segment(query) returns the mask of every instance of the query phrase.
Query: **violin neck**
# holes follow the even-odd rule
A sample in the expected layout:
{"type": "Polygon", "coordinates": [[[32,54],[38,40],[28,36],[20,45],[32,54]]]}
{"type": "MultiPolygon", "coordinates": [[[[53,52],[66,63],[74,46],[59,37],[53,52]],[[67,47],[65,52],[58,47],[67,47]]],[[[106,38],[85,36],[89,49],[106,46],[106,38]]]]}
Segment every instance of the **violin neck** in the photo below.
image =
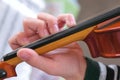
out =
{"type": "MultiPolygon", "coordinates": [[[[39,55],[40,53],[40,55],[50,51],[64,46],[73,42],[81,40],[84,40],[89,33],[93,30],[94,26],[89,28],[88,28],[84,30],[73,34],[60,39],[56,40],[52,42],[49,42],[49,43],[45,45],[40,47],[40,45],[39,40],[31,44],[37,44],[33,46],[35,47],[31,49],[34,49],[39,55]]],[[[16,56],[16,57],[9,59],[5,59],[5,62],[10,63],[8,64],[16,65],[22,61],[16,56]]],[[[17,51],[13,52],[14,53],[17,51]]],[[[30,45],[29,46],[30,48],[30,45]]]]}

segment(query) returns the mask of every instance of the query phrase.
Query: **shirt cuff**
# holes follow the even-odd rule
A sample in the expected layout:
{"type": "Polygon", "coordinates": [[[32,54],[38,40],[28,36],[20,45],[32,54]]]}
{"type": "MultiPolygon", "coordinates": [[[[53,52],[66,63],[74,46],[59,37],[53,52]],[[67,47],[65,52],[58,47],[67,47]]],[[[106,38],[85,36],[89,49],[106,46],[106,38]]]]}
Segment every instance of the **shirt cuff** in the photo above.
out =
{"type": "Polygon", "coordinates": [[[91,59],[87,58],[86,57],[87,67],[85,77],[85,79],[83,80],[98,80],[100,75],[100,69],[99,64],[91,59]]]}

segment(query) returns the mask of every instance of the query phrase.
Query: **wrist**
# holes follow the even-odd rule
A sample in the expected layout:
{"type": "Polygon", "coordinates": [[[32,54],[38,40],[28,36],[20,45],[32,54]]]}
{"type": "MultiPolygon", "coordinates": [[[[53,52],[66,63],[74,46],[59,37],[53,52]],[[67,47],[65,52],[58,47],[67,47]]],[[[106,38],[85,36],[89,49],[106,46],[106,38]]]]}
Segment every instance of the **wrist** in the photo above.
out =
{"type": "Polygon", "coordinates": [[[79,71],[78,72],[80,73],[77,73],[71,76],[65,78],[65,80],[84,80],[86,71],[87,65],[86,59],[84,58],[85,57],[81,58],[79,67],[79,71]]]}
{"type": "Polygon", "coordinates": [[[83,56],[81,59],[80,67],[80,71],[79,80],[84,80],[86,72],[87,67],[87,63],[85,58],[83,56]]]}
{"type": "Polygon", "coordinates": [[[76,74],[76,76],[68,77],[63,78],[66,80],[84,80],[84,76],[86,75],[80,74],[76,74]]]}
{"type": "Polygon", "coordinates": [[[65,78],[65,80],[81,80],[80,77],[80,75],[77,76],[76,74],[76,76],[72,77],[74,76],[65,78]]]}

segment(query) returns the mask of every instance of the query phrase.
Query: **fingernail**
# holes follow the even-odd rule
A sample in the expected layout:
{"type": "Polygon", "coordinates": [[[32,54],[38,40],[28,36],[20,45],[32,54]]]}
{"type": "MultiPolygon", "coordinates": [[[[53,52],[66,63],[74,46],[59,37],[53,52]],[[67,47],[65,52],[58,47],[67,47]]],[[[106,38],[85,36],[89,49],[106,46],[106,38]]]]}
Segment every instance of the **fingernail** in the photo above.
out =
{"type": "Polygon", "coordinates": [[[59,29],[57,24],[54,25],[53,33],[57,33],[59,30],[59,29]]]}
{"type": "Polygon", "coordinates": [[[71,27],[72,26],[76,25],[76,24],[75,20],[71,19],[70,22],[71,27]]]}
{"type": "Polygon", "coordinates": [[[72,21],[73,25],[76,25],[76,21],[72,21]]]}
{"type": "Polygon", "coordinates": [[[47,31],[47,30],[44,29],[44,30],[38,32],[38,34],[39,34],[41,38],[43,38],[49,35],[47,31]]]}
{"type": "Polygon", "coordinates": [[[47,30],[44,30],[43,34],[44,36],[45,37],[49,35],[47,30]]]}

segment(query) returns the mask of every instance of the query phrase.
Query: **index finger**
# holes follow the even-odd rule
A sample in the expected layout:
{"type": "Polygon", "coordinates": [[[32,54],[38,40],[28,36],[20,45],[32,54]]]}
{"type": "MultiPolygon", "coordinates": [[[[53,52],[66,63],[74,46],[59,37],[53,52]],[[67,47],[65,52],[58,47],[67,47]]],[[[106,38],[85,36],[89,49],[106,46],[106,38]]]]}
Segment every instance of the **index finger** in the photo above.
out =
{"type": "Polygon", "coordinates": [[[47,36],[48,36],[48,31],[46,27],[46,23],[43,21],[38,19],[32,18],[28,18],[24,19],[23,23],[24,27],[24,31],[28,37],[34,36],[35,35],[39,35],[40,38],[47,36]]]}

